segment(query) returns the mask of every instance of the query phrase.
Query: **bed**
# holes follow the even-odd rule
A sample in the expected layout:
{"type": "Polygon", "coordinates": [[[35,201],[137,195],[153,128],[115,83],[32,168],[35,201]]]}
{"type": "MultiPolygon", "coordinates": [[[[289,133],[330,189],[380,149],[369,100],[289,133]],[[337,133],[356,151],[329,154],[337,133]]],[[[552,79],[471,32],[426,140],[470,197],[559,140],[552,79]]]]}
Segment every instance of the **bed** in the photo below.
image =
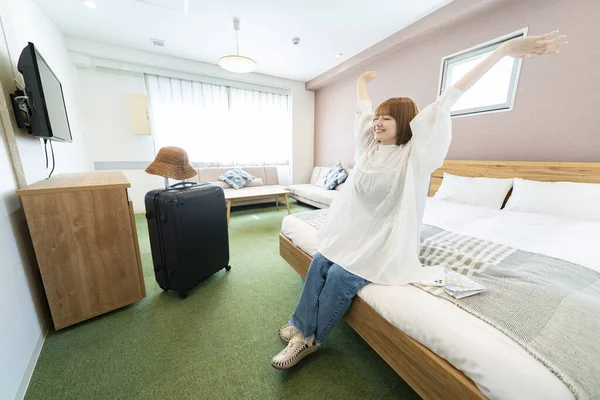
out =
{"type": "MultiPolygon", "coordinates": [[[[485,398],[510,399],[574,399],[573,392],[553,373],[517,343],[492,326],[450,303],[413,286],[391,287],[368,285],[360,291],[345,319],[382,358],[424,399],[481,399],[485,398]]],[[[526,251],[567,260],[600,272],[600,263],[595,253],[600,231],[600,223],[580,223],[556,217],[489,209],[429,199],[423,223],[449,231],[482,238],[526,251]],[[571,243],[567,247],[560,243],[571,243]]],[[[444,172],[473,177],[480,176],[500,178],[517,177],[541,181],[600,182],[600,163],[489,162],[481,161],[448,161],[431,176],[430,196],[438,189],[444,172]]],[[[293,216],[284,219],[280,236],[280,255],[304,278],[315,249],[317,228],[293,216]]],[[[325,219],[326,210],[318,210],[312,219],[325,219]]]]}

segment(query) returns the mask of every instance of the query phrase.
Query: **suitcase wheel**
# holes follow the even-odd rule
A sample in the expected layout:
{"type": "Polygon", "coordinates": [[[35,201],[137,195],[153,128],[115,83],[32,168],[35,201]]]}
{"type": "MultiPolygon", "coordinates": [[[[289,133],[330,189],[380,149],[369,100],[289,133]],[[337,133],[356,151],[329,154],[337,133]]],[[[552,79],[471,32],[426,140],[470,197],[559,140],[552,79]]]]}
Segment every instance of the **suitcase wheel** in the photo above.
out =
{"type": "Polygon", "coordinates": [[[179,291],[177,292],[179,296],[183,299],[185,299],[187,296],[187,292],[185,291],[179,291]]]}
{"type": "Polygon", "coordinates": [[[225,267],[226,271],[230,271],[231,267],[232,266],[228,265],[225,267]]]}

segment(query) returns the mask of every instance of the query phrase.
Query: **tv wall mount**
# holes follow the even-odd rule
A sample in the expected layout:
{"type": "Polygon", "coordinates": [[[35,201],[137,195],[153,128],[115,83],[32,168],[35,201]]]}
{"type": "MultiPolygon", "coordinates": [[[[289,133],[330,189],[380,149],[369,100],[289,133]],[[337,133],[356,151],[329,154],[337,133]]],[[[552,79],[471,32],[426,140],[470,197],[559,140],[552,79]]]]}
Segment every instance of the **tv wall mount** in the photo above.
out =
{"type": "Polygon", "coordinates": [[[15,114],[16,121],[19,128],[27,129],[31,134],[31,125],[30,121],[31,109],[29,102],[29,98],[23,90],[17,89],[15,92],[10,94],[11,100],[15,114]]]}

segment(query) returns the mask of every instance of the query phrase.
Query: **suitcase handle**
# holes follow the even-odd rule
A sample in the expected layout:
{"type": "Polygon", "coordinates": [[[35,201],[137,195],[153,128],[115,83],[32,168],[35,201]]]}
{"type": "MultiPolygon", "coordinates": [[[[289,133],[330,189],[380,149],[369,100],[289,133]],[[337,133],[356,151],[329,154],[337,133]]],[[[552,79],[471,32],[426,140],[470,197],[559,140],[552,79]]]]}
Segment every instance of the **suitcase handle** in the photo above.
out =
{"type": "Polygon", "coordinates": [[[169,186],[169,188],[176,188],[181,186],[183,187],[190,186],[194,186],[198,184],[194,182],[190,182],[184,181],[185,182],[180,182],[169,186]]]}

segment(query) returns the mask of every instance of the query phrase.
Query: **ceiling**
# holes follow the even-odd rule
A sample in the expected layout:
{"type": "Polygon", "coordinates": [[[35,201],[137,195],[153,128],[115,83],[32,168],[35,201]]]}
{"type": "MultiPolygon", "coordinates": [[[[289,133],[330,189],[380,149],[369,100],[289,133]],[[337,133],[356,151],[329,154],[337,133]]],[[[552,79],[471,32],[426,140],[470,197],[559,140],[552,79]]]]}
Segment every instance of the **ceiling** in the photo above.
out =
{"type": "Polygon", "coordinates": [[[305,82],[314,78],[441,7],[453,0],[298,0],[145,0],[95,0],[98,9],[93,10],[83,5],[81,0],[34,0],[65,35],[216,64],[220,57],[236,53],[235,36],[232,20],[235,16],[240,19],[239,54],[255,59],[258,73],[305,82]],[[150,37],[165,40],[164,49],[151,44],[150,37]],[[291,44],[294,37],[301,38],[298,47],[291,44]],[[343,53],[345,57],[337,58],[336,53],[343,53]],[[177,9],[183,9],[187,2],[187,13],[177,9]],[[153,5],[161,2],[164,6],[153,5]]]}

